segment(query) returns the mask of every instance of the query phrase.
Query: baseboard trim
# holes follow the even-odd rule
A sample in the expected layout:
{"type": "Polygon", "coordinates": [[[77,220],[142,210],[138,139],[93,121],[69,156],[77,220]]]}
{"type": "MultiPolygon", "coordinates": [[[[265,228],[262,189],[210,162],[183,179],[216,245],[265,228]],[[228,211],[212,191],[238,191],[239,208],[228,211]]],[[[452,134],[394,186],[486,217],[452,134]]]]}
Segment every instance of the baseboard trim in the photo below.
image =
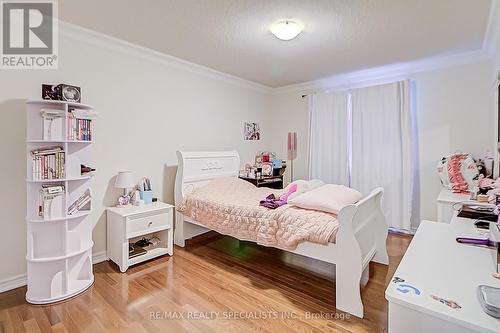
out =
{"type": "Polygon", "coordinates": [[[0,281],[0,293],[4,292],[21,287],[27,284],[27,276],[26,274],[23,274],[9,278],[0,281]]]}
{"type": "MultiPolygon", "coordinates": [[[[27,274],[22,274],[16,276],[0,280],[0,293],[15,289],[27,285],[27,274]]],[[[108,260],[107,253],[106,251],[102,251],[93,254],[93,263],[94,265],[108,260]]]]}
{"type": "Polygon", "coordinates": [[[102,252],[93,253],[93,264],[97,264],[108,260],[107,253],[107,251],[100,251],[102,252]]]}

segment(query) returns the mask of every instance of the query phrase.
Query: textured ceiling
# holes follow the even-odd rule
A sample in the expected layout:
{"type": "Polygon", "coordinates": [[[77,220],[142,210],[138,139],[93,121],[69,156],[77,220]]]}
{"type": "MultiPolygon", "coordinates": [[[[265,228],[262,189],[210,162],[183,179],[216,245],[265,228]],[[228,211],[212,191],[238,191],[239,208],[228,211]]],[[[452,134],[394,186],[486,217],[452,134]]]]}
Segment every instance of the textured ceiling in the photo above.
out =
{"type": "Polygon", "coordinates": [[[481,49],[486,30],[491,0],[232,0],[75,0],[60,0],[59,5],[59,14],[62,20],[75,24],[233,75],[273,87],[278,87],[323,78],[331,75],[398,62],[414,60],[435,55],[481,49]],[[294,18],[304,23],[304,31],[296,39],[286,42],[276,39],[269,31],[270,24],[282,18],[294,18]]]}

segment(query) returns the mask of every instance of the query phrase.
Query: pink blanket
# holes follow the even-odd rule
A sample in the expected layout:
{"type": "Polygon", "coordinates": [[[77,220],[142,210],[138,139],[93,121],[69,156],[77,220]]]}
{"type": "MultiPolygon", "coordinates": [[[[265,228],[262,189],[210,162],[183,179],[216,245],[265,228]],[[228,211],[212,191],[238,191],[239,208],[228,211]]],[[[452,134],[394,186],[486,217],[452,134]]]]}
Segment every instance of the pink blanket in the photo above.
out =
{"type": "Polygon", "coordinates": [[[271,246],[293,251],[299,243],[306,241],[324,244],[335,241],[335,236],[339,226],[338,221],[335,215],[318,211],[303,209],[286,205],[273,210],[259,206],[259,201],[274,191],[267,188],[257,188],[253,185],[243,180],[236,178],[220,178],[212,181],[206,186],[197,189],[187,195],[181,206],[176,208],[186,216],[207,227],[220,233],[232,236],[241,240],[249,240],[265,246],[271,246]]]}

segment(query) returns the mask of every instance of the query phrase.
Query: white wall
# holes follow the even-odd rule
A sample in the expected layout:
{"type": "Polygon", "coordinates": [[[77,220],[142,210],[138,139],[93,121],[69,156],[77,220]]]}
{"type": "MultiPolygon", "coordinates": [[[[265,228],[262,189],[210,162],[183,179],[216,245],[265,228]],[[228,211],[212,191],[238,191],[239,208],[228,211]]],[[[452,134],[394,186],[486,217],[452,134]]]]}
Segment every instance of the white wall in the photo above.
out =
{"type": "Polygon", "coordinates": [[[436,166],[441,156],[457,151],[468,152],[477,157],[483,157],[487,151],[494,152],[493,140],[495,131],[494,90],[491,79],[491,62],[482,62],[474,64],[430,72],[416,74],[413,78],[416,82],[416,111],[418,132],[419,152],[420,191],[421,219],[436,219],[436,206],[435,199],[442,188],[436,174],[436,166]]]}
{"type": "MultiPolygon", "coordinates": [[[[299,179],[307,179],[308,172],[307,169],[307,155],[308,111],[308,102],[307,98],[302,98],[301,93],[293,93],[289,94],[284,94],[274,95],[272,101],[272,112],[271,116],[272,130],[272,135],[271,139],[272,145],[272,149],[282,158],[287,159],[287,132],[297,132],[297,157],[293,165],[293,176],[294,180],[299,179]]],[[[286,182],[290,182],[290,172],[291,166],[287,160],[287,167],[285,175],[286,182]]]]}
{"type": "Polygon", "coordinates": [[[132,170],[137,177],[146,176],[151,178],[155,196],[168,202],[173,202],[173,188],[177,162],[175,152],[179,149],[237,149],[245,160],[253,159],[256,151],[270,148],[270,96],[255,89],[243,87],[212,78],[201,76],[186,70],[165,65],[139,57],[85,43],[63,36],[60,45],[60,62],[58,70],[0,71],[0,132],[2,136],[0,143],[1,168],[0,177],[0,204],[2,215],[0,222],[0,252],[2,256],[0,268],[0,280],[24,274],[26,270],[25,256],[26,241],[25,214],[25,113],[24,100],[29,99],[40,99],[41,83],[67,83],[82,86],[83,102],[93,105],[100,114],[95,124],[94,144],[96,175],[93,182],[95,211],[89,219],[97,223],[94,232],[94,254],[106,250],[105,206],[113,205],[121,190],[113,188],[113,177],[119,170],[132,170]],[[263,137],[262,141],[243,141],[243,121],[260,121],[263,137]]]}
{"type": "MultiPolygon", "coordinates": [[[[443,69],[416,73],[408,77],[415,82],[416,92],[416,112],[419,159],[418,168],[420,178],[417,185],[420,189],[420,194],[414,204],[415,209],[414,224],[421,219],[436,219],[436,199],[441,187],[436,171],[437,163],[442,156],[457,151],[469,152],[476,156],[483,156],[487,150],[493,151],[494,124],[493,97],[494,91],[491,76],[491,64],[488,60],[482,62],[443,69]]],[[[302,99],[300,92],[295,92],[274,96],[272,104],[272,148],[279,152],[286,152],[286,132],[291,128],[298,132],[299,143],[298,158],[296,162],[296,175],[300,178],[307,178],[307,135],[308,107],[306,99],[302,99]]]]}

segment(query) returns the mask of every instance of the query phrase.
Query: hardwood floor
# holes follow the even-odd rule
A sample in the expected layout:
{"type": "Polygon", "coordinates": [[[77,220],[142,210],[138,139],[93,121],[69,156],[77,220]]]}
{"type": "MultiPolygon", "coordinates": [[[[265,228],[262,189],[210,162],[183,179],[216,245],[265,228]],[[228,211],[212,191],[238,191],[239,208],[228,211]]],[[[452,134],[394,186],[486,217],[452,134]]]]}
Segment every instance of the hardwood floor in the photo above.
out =
{"type": "Polygon", "coordinates": [[[176,247],[173,257],[164,257],[130,268],[125,274],[121,274],[116,266],[109,262],[94,265],[95,283],[91,288],[76,298],[50,306],[33,306],[25,302],[25,287],[0,294],[0,332],[191,332],[245,332],[249,331],[268,332],[385,332],[387,324],[387,304],[384,297],[385,288],[411,240],[410,236],[390,234],[387,242],[390,259],[390,266],[370,263],[370,280],[361,292],[365,308],[365,316],[363,320],[353,317],[335,309],[335,292],[333,279],[325,279],[305,270],[287,265],[279,259],[283,251],[236,240],[232,238],[210,233],[190,241],[185,249],[176,247]]]}

